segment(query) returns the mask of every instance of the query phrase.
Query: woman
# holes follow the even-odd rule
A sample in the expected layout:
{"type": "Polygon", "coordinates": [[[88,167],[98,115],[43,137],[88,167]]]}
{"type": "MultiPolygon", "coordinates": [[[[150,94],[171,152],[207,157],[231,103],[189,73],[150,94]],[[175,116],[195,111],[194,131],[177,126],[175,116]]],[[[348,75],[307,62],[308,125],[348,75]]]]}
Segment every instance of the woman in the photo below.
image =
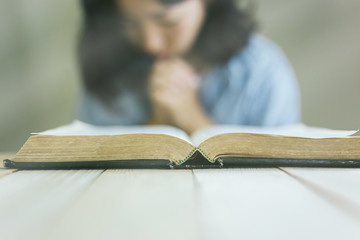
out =
{"type": "Polygon", "coordinates": [[[297,85],[292,70],[282,52],[273,44],[255,32],[255,23],[247,12],[237,8],[235,0],[82,0],[85,19],[83,33],[80,43],[80,59],[84,83],[84,92],[78,114],[79,120],[98,125],[126,125],[156,123],[173,125],[191,133],[203,127],[215,124],[227,124],[273,126],[298,123],[299,119],[299,97],[297,85]]]}

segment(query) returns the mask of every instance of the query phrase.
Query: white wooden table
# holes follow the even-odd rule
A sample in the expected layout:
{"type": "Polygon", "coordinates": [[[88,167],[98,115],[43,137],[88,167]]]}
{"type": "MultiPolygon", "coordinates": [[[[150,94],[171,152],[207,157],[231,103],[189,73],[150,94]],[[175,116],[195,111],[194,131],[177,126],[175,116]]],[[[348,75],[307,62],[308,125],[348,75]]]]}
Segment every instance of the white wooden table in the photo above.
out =
{"type": "Polygon", "coordinates": [[[190,239],[323,239],[360,239],[360,169],[340,169],[269,168],[263,169],[160,170],[75,170],[17,171],[0,169],[0,240],[22,239],[148,239],[190,239]]]}

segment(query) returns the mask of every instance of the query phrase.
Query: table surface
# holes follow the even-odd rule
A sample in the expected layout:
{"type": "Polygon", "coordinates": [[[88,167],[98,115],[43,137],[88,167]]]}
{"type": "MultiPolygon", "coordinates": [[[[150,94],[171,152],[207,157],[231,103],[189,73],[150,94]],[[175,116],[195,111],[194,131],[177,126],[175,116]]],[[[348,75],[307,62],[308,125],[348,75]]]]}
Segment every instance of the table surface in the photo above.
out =
{"type": "MultiPolygon", "coordinates": [[[[19,171],[0,168],[0,239],[132,239],[218,239],[354,239],[360,240],[360,169],[268,168],[173,170],[29,170],[19,171]]],[[[0,154],[1,159],[10,155],[0,154]]]]}

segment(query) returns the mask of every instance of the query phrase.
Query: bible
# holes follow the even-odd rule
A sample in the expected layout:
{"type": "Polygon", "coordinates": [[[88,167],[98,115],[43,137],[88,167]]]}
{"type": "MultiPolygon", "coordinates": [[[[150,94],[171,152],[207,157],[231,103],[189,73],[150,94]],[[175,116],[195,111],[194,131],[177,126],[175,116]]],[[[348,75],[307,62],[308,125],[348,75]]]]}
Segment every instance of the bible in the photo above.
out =
{"type": "Polygon", "coordinates": [[[310,127],[300,124],[299,125],[267,128],[234,126],[228,125],[217,125],[201,129],[190,136],[178,128],[167,126],[96,126],[77,121],[68,125],[35,134],[28,139],[13,159],[4,160],[4,167],[26,169],[69,169],[92,168],[173,168],[210,168],[235,167],[360,167],[360,139],[359,132],[353,131],[339,131],[310,127]]]}

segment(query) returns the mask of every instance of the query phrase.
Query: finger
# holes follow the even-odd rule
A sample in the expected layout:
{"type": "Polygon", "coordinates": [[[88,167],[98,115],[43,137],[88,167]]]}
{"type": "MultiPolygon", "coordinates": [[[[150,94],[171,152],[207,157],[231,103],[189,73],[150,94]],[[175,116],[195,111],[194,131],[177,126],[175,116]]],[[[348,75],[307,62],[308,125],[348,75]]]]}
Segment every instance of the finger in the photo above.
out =
{"type": "Polygon", "coordinates": [[[187,72],[188,71],[181,71],[176,74],[176,78],[175,80],[176,84],[180,89],[185,90],[192,91],[198,89],[200,84],[200,79],[196,74],[187,72]]]}

